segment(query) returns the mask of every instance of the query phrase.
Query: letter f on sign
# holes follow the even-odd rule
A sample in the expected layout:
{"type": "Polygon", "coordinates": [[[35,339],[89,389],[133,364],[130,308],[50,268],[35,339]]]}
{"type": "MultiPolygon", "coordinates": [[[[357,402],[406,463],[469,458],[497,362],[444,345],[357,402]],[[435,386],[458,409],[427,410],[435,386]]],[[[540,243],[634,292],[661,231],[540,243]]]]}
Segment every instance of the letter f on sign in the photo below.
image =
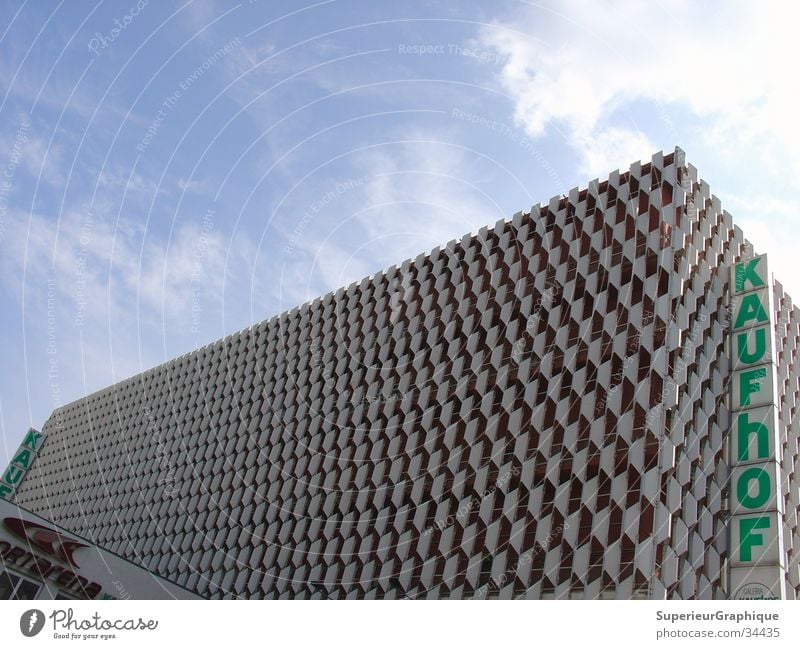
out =
{"type": "Polygon", "coordinates": [[[770,529],[770,520],[767,516],[757,518],[748,518],[740,520],[739,549],[741,561],[752,561],[752,551],[755,546],[764,546],[764,540],[763,534],[754,532],[756,529],[770,529]]]}
{"type": "Polygon", "coordinates": [[[740,407],[749,406],[751,401],[750,396],[762,391],[762,381],[767,375],[766,367],[742,372],[739,377],[740,397],[740,407]]]}

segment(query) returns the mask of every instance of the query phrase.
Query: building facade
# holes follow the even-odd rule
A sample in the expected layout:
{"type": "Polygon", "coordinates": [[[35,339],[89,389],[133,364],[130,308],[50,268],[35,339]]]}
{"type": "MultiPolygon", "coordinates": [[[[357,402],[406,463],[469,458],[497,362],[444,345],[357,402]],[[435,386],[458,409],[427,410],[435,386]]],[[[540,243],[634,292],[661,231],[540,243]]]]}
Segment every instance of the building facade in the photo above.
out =
{"type": "Polygon", "coordinates": [[[47,440],[16,488],[16,502],[205,598],[695,598],[798,597],[798,354],[800,312],[768,274],[765,287],[753,283],[765,270],[746,265],[756,258],[748,242],[679,148],[548,202],[254,326],[56,410],[42,428],[47,440]],[[746,353],[751,329],[767,327],[770,354],[740,383],[762,387],[768,369],[773,380],[769,406],[732,408],[739,361],[732,356],[736,308],[753,309],[749,294],[768,295],[768,321],[747,311],[742,317],[746,353]],[[754,437],[753,451],[731,450],[733,416],[745,413],[744,432],[769,418],[770,447],[754,437]]]}
{"type": "Polygon", "coordinates": [[[32,600],[121,599],[197,599],[198,595],[147,571],[137,564],[107,551],[88,540],[71,533],[5,499],[0,497],[0,599],[32,600]]]}

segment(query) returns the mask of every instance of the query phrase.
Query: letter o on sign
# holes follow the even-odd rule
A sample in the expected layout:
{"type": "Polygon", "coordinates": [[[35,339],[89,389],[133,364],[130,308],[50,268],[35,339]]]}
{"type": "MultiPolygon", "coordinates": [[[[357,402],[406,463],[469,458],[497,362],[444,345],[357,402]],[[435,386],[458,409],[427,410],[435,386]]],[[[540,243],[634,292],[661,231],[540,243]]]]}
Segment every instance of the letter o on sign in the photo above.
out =
{"type": "Polygon", "coordinates": [[[769,501],[771,494],[771,483],[769,473],[760,467],[752,467],[741,473],[738,479],[736,486],[737,499],[740,505],[747,509],[757,509],[763,506],[769,501]],[[751,485],[755,485],[756,489],[754,494],[752,494],[751,485]]]}

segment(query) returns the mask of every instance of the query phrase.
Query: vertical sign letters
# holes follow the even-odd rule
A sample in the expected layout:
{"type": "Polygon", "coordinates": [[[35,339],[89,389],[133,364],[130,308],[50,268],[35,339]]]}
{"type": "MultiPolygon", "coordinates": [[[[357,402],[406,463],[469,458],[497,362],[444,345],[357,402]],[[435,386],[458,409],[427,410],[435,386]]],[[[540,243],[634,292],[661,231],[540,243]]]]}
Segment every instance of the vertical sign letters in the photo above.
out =
{"type": "Polygon", "coordinates": [[[42,433],[31,428],[26,435],[17,451],[12,455],[10,463],[5,471],[0,478],[0,497],[8,498],[14,494],[18,486],[32,464],[42,445],[45,437],[42,433]]]}
{"type": "Polygon", "coordinates": [[[779,486],[778,410],[776,400],[776,368],[774,364],[774,337],[772,291],[766,254],[735,264],[731,272],[731,328],[730,351],[732,358],[730,457],[731,548],[730,595],[732,599],[785,599],[782,523],[783,509],[779,486]]]}

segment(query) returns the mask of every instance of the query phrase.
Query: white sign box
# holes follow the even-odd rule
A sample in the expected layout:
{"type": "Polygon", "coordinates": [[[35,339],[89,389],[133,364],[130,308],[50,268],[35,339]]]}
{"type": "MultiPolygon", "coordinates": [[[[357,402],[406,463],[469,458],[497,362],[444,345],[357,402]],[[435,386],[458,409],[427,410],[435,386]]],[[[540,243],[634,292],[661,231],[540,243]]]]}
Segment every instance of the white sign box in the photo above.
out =
{"type": "Polygon", "coordinates": [[[733,331],[745,329],[751,329],[760,326],[766,325],[770,322],[771,306],[771,289],[764,288],[741,295],[732,298],[731,309],[733,331]]]}
{"type": "Polygon", "coordinates": [[[781,532],[782,518],[777,512],[764,513],[733,516],[731,520],[731,562],[732,566],[780,565],[783,559],[783,536],[781,532]]]}
{"type": "Polygon", "coordinates": [[[732,333],[732,357],[734,370],[741,369],[751,366],[773,362],[773,334],[771,324],[750,328],[746,328],[732,333]]]}
{"type": "Polygon", "coordinates": [[[775,510],[782,512],[782,499],[778,497],[778,465],[775,461],[758,464],[749,464],[737,466],[732,469],[730,487],[731,491],[730,498],[732,515],[760,512],[775,510]]]}
{"type": "Polygon", "coordinates": [[[729,486],[731,549],[728,595],[730,599],[785,599],[785,560],[783,545],[783,500],[780,496],[779,446],[777,436],[779,432],[776,373],[774,351],[774,314],[771,282],[766,255],[734,264],[730,276],[731,310],[729,349],[731,357],[731,378],[730,479],[729,486]]]}
{"type": "Polygon", "coordinates": [[[732,410],[736,412],[745,409],[774,404],[776,392],[774,365],[768,364],[734,371],[732,377],[733,383],[732,398],[732,410]]]}
{"type": "Polygon", "coordinates": [[[770,460],[776,460],[778,412],[774,405],[736,411],[732,418],[731,439],[732,443],[731,466],[755,463],[760,463],[770,460]]]}
{"type": "Polygon", "coordinates": [[[730,587],[731,599],[738,600],[762,600],[785,599],[785,580],[781,572],[775,566],[765,568],[735,568],[731,570],[730,587]]]}
{"type": "Polygon", "coordinates": [[[754,290],[769,288],[770,283],[769,278],[767,255],[761,255],[748,260],[735,264],[731,271],[731,295],[736,296],[744,294],[754,290]]]}

